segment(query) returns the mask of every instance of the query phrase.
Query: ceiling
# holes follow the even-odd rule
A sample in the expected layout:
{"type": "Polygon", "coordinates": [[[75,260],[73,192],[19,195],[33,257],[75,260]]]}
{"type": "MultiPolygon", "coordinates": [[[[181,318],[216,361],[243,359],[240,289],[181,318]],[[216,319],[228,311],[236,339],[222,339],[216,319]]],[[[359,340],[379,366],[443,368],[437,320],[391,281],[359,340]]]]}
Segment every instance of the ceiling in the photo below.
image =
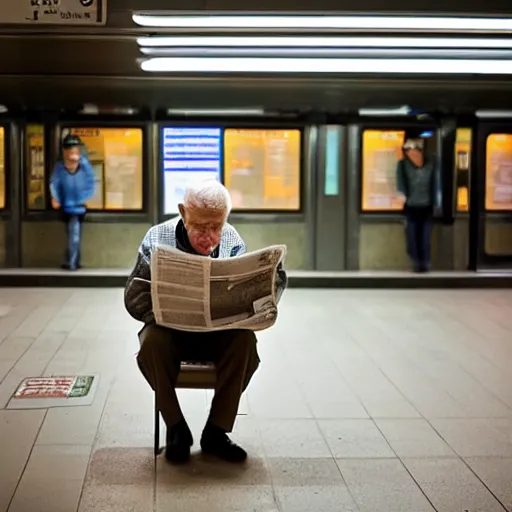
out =
{"type": "MultiPolygon", "coordinates": [[[[134,106],[195,108],[265,107],[271,109],[345,111],[367,106],[376,107],[406,105],[424,109],[463,110],[475,108],[512,108],[512,79],[450,79],[435,77],[418,77],[414,79],[387,76],[378,78],[348,76],[334,78],[325,76],[307,77],[241,77],[236,79],[223,77],[181,77],[148,74],[141,71],[137,61],[140,55],[135,38],[151,32],[133,24],[131,17],[133,9],[160,10],[169,6],[165,0],[126,0],[108,0],[108,26],[98,28],[34,27],[0,26],[0,104],[20,106],[28,108],[68,108],[87,103],[134,106]]],[[[259,0],[244,4],[245,10],[307,10],[314,4],[315,10],[332,11],[350,7],[347,0],[320,0],[314,3],[304,0],[259,0]]],[[[460,0],[414,0],[415,12],[462,12],[460,0]]],[[[512,2],[497,0],[478,1],[464,2],[465,10],[471,9],[473,14],[486,10],[499,14],[512,14],[512,2]]],[[[174,9],[225,10],[240,8],[231,0],[189,0],[181,6],[174,4],[174,9]]],[[[375,0],[359,0],[359,12],[382,11],[382,2],[375,0]]],[[[387,0],[386,12],[403,12],[403,1],[387,0]]]]}

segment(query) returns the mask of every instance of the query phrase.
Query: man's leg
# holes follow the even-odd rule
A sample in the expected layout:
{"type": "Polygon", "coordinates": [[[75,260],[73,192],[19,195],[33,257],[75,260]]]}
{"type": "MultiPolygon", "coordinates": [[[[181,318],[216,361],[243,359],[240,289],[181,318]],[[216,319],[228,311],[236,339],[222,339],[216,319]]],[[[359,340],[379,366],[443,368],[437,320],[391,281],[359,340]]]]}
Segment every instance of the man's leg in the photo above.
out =
{"type": "Polygon", "coordinates": [[[175,387],[180,370],[180,364],[183,358],[186,333],[171,330],[155,325],[146,325],[139,334],[141,345],[137,358],[139,368],[155,393],[156,401],[156,406],[161,412],[167,427],[167,435],[166,458],[174,462],[186,462],[190,455],[190,447],[193,443],[192,435],[184,419],[178,400],[175,387]]]}
{"type": "Polygon", "coordinates": [[[64,223],[65,232],[66,236],[66,247],[65,251],[64,260],[62,264],[61,263],[61,268],[65,269],[69,269],[70,256],[69,249],[69,232],[70,216],[65,214],[66,213],[62,213],[62,219],[64,223]]]}
{"type": "Polygon", "coordinates": [[[78,215],[72,215],[68,223],[68,251],[69,259],[68,263],[71,270],[76,270],[77,266],[78,255],[80,247],[81,231],[81,224],[78,215]]]}
{"type": "Polygon", "coordinates": [[[83,223],[85,218],[85,214],[79,216],[80,228],[80,234],[77,253],[76,267],[77,269],[81,269],[82,268],[81,261],[81,245],[82,237],[83,223]]]}
{"type": "Polygon", "coordinates": [[[234,330],[215,333],[213,340],[205,342],[210,344],[206,351],[212,350],[212,358],[215,363],[217,372],[217,381],[208,422],[203,433],[201,444],[203,451],[217,455],[224,459],[235,462],[245,460],[247,455],[245,451],[230,441],[226,434],[232,431],[238,410],[241,396],[247,387],[260,362],[257,350],[257,340],[255,335],[252,331],[244,330],[234,330]]]}
{"type": "Polygon", "coordinates": [[[417,219],[410,215],[406,218],[406,228],[407,244],[409,255],[413,263],[415,271],[419,266],[418,242],[417,225],[417,219]]]}
{"type": "Polygon", "coordinates": [[[430,217],[426,217],[422,223],[422,268],[426,271],[430,270],[431,264],[431,239],[432,223],[430,217]]]}

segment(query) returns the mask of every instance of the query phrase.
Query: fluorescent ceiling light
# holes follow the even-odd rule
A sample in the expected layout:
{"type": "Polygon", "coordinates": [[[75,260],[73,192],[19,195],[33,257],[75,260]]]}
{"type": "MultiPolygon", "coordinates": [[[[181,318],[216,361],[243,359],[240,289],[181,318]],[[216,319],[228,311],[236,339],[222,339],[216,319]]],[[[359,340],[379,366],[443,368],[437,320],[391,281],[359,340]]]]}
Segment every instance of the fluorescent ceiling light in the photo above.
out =
{"type": "Polygon", "coordinates": [[[474,114],[479,118],[512,118],[512,111],[502,110],[479,110],[474,114]]]}
{"type": "Polygon", "coordinates": [[[279,16],[257,15],[250,16],[228,15],[156,15],[139,13],[132,16],[133,21],[138,25],[148,27],[202,29],[208,28],[223,29],[301,29],[398,29],[402,30],[491,31],[512,31],[512,19],[508,18],[439,17],[419,16],[337,16],[315,15],[283,15],[279,16]]]}
{"type": "Polygon", "coordinates": [[[359,110],[359,115],[364,116],[405,116],[411,113],[411,108],[407,106],[403,106],[398,108],[390,108],[386,109],[382,108],[378,109],[374,108],[363,108],[359,110]]]}
{"type": "Polygon", "coordinates": [[[179,36],[174,37],[159,36],[155,37],[142,37],[137,40],[140,47],[235,47],[277,47],[338,48],[352,47],[401,48],[512,48],[512,39],[451,38],[387,37],[251,37],[179,36]]]}
{"type": "Polygon", "coordinates": [[[190,73],[244,73],[248,74],[267,73],[369,73],[392,74],[459,74],[508,75],[512,74],[512,61],[500,60],[466,60],[444,59],[330,59],[294,58],[290,59],[280,58],[193,58],[153,58],[141,62],[142,70],[149,72],[190,73]]]}
{"type": "Polygon", "coordinates": [[[168,109],[167,112],[168,115],[180,115],[209,116],[255,116],[260,116],[265,114],[264,109],[168,109]]]}
{"type": "Polygon", "coordinates": [[[143,47],[139,49],[146,58],[162,58],[166,57],[195,58],[201,57],[216,58],[282,58],[323,59],[370,59],[374,58],[387,59],[451,59],[512,60],[512,49],[505,50],[501,49],[437,49],[415,48],[149,48],[143,47]]]}
{"type": "Polygon", "coordinates": [[[101,106],[94,104],[86,103],[79,112],[80,114],[87,115],[109,114],[112,115],[127,115],[132,116],[138,114],[139,110],[135,108],[129,107],[110,107],[101,106]]]}

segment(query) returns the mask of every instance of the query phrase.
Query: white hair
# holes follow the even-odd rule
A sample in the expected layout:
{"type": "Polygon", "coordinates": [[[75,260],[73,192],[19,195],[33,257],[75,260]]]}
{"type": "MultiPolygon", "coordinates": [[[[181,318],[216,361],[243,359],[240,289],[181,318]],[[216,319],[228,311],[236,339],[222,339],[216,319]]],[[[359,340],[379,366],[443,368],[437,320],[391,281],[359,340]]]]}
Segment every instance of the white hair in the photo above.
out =
{"type": "Polygon", "coordinates": [[[184,206],[187,207],[204,208],[219,211],[225,211],[228,216],[232,207],[232,203],[230,195],[227,189],[219,182],[213,179],[209,179],[201,182],[190,185],[186,188],[184,198],[184,206]]]}

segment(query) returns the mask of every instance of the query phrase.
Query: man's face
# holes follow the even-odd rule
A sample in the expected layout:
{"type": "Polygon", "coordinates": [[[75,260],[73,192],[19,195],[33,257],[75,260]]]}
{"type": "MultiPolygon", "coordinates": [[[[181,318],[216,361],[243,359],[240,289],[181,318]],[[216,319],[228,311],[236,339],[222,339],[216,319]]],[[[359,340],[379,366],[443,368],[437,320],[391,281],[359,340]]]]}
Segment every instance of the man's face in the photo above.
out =
{"type": "Polygon", "coordinates": [[[424,157],[422,149],[417,147],[413,147],[411,148],[406,150],[405,153],[406,155],[413,164],[418,167],[422,167],[423,165],[424,157]]]}
{"type": "Polygon", "coordinates": [[[72,168],[76,167],[78,165],[80,157],[80,148],[76,146],[74,147],[68,148],[63,150],[63,153],[64,163],[68,166],[72,168]]]}
{"type": "Polygon", "coordinates": [[[192,207],[186,207],[180,203],[179,209],[192,247],[200,254],[208,257],[214,249],[218,246],[220,242],[222,229],[226,220],[226,212],[206,208],[192,207]]]}

